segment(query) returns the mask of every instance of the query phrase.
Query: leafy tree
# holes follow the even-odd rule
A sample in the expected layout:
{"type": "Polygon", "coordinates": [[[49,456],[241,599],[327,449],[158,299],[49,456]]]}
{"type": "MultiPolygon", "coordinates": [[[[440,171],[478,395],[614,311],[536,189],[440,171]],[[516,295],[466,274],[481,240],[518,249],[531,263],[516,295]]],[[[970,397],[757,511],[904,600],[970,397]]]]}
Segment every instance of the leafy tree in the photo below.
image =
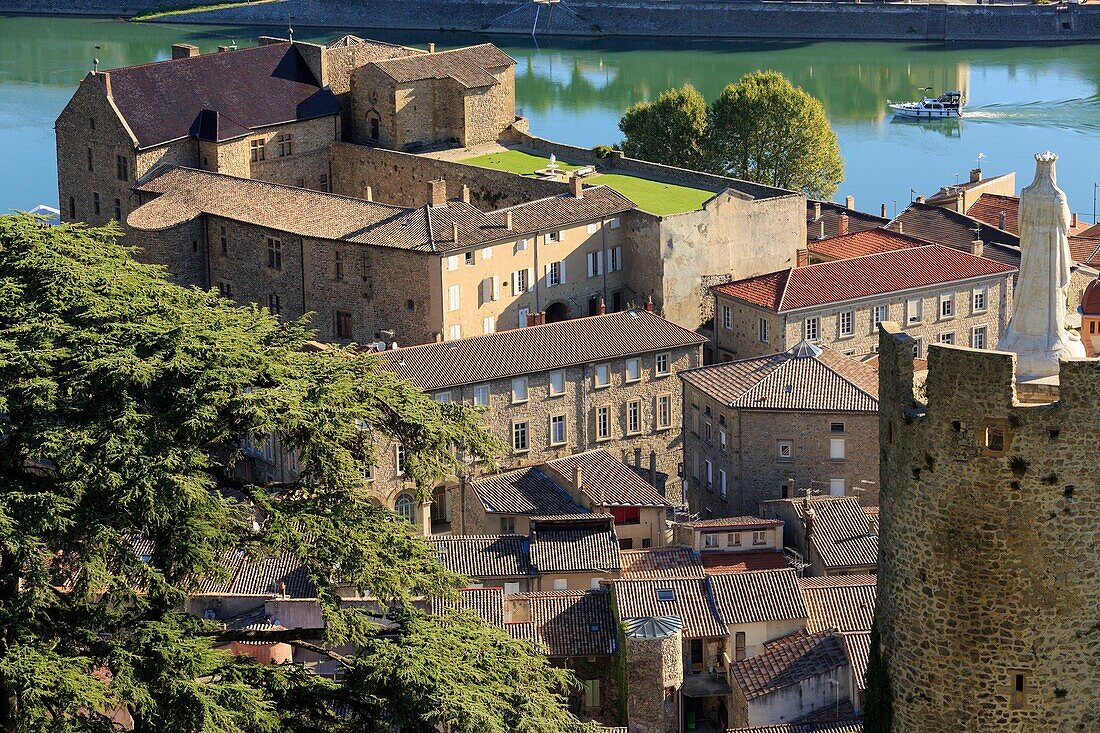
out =
{"type": "Polygon", "coordinates": [[[620,130],[627,136],[622,143],[622,150],[628,156],[663,164],[701,170],[707,169],[707,153],[705,149],[708,109],[704,97],[690,84],[678,89],[668,90],[650,102],[640,102],[629,108],[619,123],[620,130]]]}
{"type": "Polygon", "coordinates": [[[498,445],[480,429],[478,413],[459,405],[437,403],[349,348],[306,350],[311,334],[304,322],[282,324],[260,307],[237,307],[212,293],[170,285],[160,268],[137,263],[118,241],[118,229],[67,225],[51,228],[28,216],[0,216],[0,724],[8,731],[116,731],[110,713],[131,714],[137,731],[350,731],[375,714],[372,729],[382,730],[390,717],[412,731],[441,724],[454,733],[513,730],[559,733],[581,727],[561,705],[570,676],[552,668],[529,646],[460,613],[428,617],[412,604],[417,597],[449,597],[464,581],[439,565],[429,547],[392,513],[376,507],[362,494],[359,471],[373,459],[372,436],[399,438],[409,451],[405,469],[424,490],[455,469],[454,448],[491,462],[498,445]],[[338,686],[296,667],[256,665],[216,648],[226,632],[178,610],[200,578],[224,575],[220,557],[237,547],[259,554],[286,553],[303,563],[318,590],[327,630],[315,641],[282,632],[285,641],[331,656],[344,665],[351,684],[338,686]],[[300,478],[291,483],[259,486],[235,478],[241,439],[272,434],[300,455],[300,478]],[[388,628],[338,601],[336,581],[377,598],[388,628]],[[154,548],[147,563],[133,551],[139,537],[154,548]],[[328,650],[338,647],[356,650],[343,657],[328,650]]]}
{"type": "Polygon", "coordinates": [[[718,167],[728,175],[764,184],[803,191],[812,197],[829,198],[843,179],[843,162],[835,133],[831,129],[820,102],[777,72],[765,71],[745,74],[738,83],[729,85],[713,103],[711,125],[711,149],[718,167]]]}
{"type": "Polygon", "coordinates": [[[867,698],[864,713],[864,730],[868,733],[891,733],[893,724],[892,707],[892,692],[886,659],[881,648],[881,641],[876,622],[872,629],[870,642],[868,664],[866,674],[867,698]]]}

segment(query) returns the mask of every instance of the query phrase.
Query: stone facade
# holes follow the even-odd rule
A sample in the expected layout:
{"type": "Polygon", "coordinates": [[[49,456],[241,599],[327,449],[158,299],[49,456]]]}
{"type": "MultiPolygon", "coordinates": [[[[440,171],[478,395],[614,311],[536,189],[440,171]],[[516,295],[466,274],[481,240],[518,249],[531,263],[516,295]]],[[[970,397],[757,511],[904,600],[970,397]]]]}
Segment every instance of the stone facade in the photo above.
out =
{"type": "Polygon", "coordinates": [[[890,320],[903,324],[905,332],[915,339],[914,356],[922,358],[932,343],[952,343],[969,346],[976,343],[975,331],[984,329],[984,348],[993,348],[1011,314],[1012,294],[1012,275],[999,274],[909,291],[898,292],[781,312],[751,304],[715,291],[715,346],[721,359],[739,359],[785,351],[807,337],[807,320],[816,321],[818,334],[813,340],[848,355],[866,355],[877,349],[877,333],[874,315],[876,307],[886,308],[878,320],[890,320]],[[842,314],[851,320],[851,334],[841,334],[840,322],[842,314]],[[951,299],[951,316],[942,316],[941,301],[951,299]],[[975,292],[984,291],[984,308],[976,307],[975,292]]]}
{"type": "Polygon", "coordinates": [[[945,346],[931,349],[925,403],[914,400],[911,340],[894,324],[884,324],[880,352],[881,388],[881,549],[877,617],[890,678],[895,733],[953,730],[997,733],[1082,732],[1100,729],[1100,718],[1095,701],[1100,679],[1095,640],[1100,598],[1095,551],[1100,523],[1100,494],[1095,467],[1095,447],[1100,426],[1096,405],[1100,397],[1100,363],[1092,359],[1062,362],[1059,387],[1016,382],[1015,355],[945,346]]]}
{"type": "Polygon", "coordinates": [[[629,730],[638,733],[677,733],[680,729],[680,718],[677,692],[683,680],[682,633],[677,630],[667,635],[654,638],[628,636],[623,643],[624,665],[626,671],[625,692],[629,730]]]}

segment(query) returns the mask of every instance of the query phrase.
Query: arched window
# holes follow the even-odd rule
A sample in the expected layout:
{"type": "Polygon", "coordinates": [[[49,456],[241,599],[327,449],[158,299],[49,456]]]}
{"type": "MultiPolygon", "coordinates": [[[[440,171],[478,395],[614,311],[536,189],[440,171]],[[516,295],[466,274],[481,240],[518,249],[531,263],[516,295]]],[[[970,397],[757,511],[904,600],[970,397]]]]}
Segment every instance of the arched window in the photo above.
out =
{"type": "Polygon", "coordinates": [[[412,497],[408,494],[401,494],[396,499],[394,507],[395,512],[410,523],[414,523],[415,506],[412,497]]]}

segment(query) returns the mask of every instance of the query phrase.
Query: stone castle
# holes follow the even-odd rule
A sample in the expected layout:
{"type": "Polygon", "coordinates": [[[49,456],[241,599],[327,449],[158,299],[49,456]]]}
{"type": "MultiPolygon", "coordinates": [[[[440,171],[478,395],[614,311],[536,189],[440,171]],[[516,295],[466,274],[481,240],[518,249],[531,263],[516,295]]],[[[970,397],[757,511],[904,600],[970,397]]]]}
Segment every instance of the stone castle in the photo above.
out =
{"type": "Polygon", "coordinates": [[[1007,733],[1090,733],[1100,729],[1097,707],[1100,589],[1095,547],[1100,535],[1100,486],[1095,467],[1095,445],[1100,426],[1100,363],[1094,360],[1063,361],[1058,380],[1017,381],[1016,354],[946,346],[931,348],[926,385],[915,395],[911,339],[891,323],[884,323],[880,347],[881,544],[877,620],[889,672],[895,733],[937,733],[950,730],[1007,733]]]}

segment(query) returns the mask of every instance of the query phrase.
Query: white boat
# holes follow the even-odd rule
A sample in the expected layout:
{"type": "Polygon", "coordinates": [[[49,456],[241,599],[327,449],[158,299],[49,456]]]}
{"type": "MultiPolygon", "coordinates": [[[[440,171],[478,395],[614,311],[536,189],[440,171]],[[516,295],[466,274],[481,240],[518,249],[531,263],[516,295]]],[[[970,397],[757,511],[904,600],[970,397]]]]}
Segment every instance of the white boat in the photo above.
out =
{"type": "Polygon", "coordinates": [[[923,98],[918,102],[893,103],[887,100],[888,105],[895,115],[919,119],[933,119],[956,118],[962,117],[962,109],[965,105],[961,91],[948,91],[936,98],[923,98]]]}

